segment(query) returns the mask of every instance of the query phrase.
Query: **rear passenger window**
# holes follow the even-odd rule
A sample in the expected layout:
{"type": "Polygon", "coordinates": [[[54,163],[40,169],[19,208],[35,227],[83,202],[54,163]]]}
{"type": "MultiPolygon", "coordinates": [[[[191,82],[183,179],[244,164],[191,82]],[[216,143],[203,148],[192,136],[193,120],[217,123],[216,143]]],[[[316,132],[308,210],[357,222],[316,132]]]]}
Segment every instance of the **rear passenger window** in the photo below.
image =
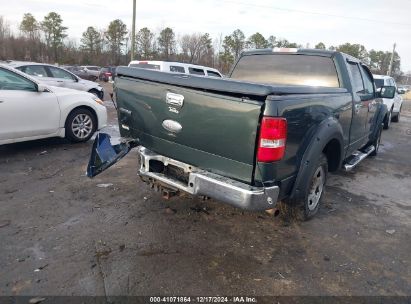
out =
{"type": "Polygon", "coordinates": [[[357,93],[363,93],[364,91],[364,87],[360,71],[358,65],[359,64],[352,63],[348,63],[348,64],[350,71],[352,77],[353,91],[357,93]]]}
{"type": "Polygon", "coordinates": [[[185,73],[185,71],[184,67],[180,66],[170,66],[170,72],[183,73],[185,73]]]}
{"type": "Polygon", "coordinates": [[[190,74],[199,75],[205,76],[205,73],[203,69],[195,68],[189,68],[189,72],[190,74]]]}
{"type": "Polygon", "coordinates": [[[38,65],[35,65],[31,66],[26,66],[21,68],[21,70],[27,74],[34,76],[41,77],[48,77],[47,73],[44,67],[45,66],[38,65]]]}
{"type": "Polygon", "coordinates": [[[218,73],[213,71],[207,70],[207,72],[208,76],[212,77],[216,77],[221,78],[221,75],[218,73]]]}

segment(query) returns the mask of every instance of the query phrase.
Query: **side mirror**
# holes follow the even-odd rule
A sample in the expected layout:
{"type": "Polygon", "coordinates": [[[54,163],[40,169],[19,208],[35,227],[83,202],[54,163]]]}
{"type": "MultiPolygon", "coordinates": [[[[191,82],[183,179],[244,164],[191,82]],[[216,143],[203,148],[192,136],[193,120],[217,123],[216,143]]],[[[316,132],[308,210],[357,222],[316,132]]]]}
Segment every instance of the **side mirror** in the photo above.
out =
{"type": "Polygon", "coordinates": [[[382,98],[393,99],[395,96],[396,90],[395,86],[384,86],[380,88],[382,89],[381,90],[378,94],[380,98],[382,98]]]}
{"type": "Polygon", "coordinates": [[[37,91],[40,92],[48,92],[48,90],[46,86],[41,84],[40,83],[37,87],[37,91]]]}

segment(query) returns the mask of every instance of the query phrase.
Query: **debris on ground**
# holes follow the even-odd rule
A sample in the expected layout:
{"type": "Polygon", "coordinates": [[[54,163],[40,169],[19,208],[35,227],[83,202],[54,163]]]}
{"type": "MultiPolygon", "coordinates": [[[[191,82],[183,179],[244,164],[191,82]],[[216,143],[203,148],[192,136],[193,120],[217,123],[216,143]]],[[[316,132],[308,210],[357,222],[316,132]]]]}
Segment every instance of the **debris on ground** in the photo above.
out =
{"type": "Polygon", "coordinates": [[[40,152],[39,155],[43,155],[48,154],[48,151],[45,150],[45,151],[40,152]]]}
{"type": "Polygon", "coordinates": [[[387,233],[391,235],[395,233],[397,231],[394,229],[390,229],[386,230],[386,234],[387,233]]]}
{"type": "Polygon", "coordinates": [[[45,264],[45,265],[38,268],[34,270],[34,272],[38,272],[44,269],[49,265],[47,264],[45,264]]]}
{"type": "Polygon", "coordinates": [[[326,255],[324,255],[324,259],[323,257],[324,261],[330,261],[330,257],[326,255]]]}
{"type": "Polygon", "coordinates": [[[10,225],[11,223],[11,221],[9,220],[0,220],[0,228],[2,228],[10,225]]]}
{"type": "Polygon", "coordinates": [[[209,213],[209,208],[208,208],[204,206],[205,207],[197,206],[193,206],[195,207],[190,207],[190,209],[194,211],[200,213],[198,212],[203,212],[208,215],[209,213]]]}
{"type": "Polygon", "coordinates": [[[169,207],[168,207],[166,208],[165,209],[165,213],[170,214],[174,214],[178,211],[175,209],[173,209],[169,207]]]}
{"type": "Polygon", "coordinates": [[[104,183],[102,184],[97,184],[96,186],[100,188],[107,188],[113,186],[113,183],[104,183]]]}
{"type": "Polygon", "coordinates": [[[45,300],[47,298],[36,297],[35,298],[31,298],[29,301],[29,304],[36,304],[41,302],[45,300]]]}
{"type": "Polygon", "coordinates": [[[125,244],[123,244],[119,246],[119,248],[120,252],[124,251],[125,247],[125,244]]]}
{"type": "Polygon", "coordinates": [[[279,272],[276,273],[283,279],[285,279],[285,277],[279,272]]]}

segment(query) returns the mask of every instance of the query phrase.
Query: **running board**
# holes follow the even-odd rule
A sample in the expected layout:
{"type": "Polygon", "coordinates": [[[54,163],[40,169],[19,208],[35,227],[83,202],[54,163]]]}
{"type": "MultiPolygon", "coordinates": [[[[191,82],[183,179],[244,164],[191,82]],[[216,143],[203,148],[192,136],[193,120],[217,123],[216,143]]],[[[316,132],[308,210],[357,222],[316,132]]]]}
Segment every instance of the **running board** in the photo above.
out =
{"type": "Polygon", "coordinates": [[[363,150],[365,151],[363,152],[359,151],[355,151],[347,160],[344,165],[345,172],[346,171],[350,171],[355,167],[363,160],[368,156],[374,151],[375,151],[375,147],[372,145],[363,150]]]}

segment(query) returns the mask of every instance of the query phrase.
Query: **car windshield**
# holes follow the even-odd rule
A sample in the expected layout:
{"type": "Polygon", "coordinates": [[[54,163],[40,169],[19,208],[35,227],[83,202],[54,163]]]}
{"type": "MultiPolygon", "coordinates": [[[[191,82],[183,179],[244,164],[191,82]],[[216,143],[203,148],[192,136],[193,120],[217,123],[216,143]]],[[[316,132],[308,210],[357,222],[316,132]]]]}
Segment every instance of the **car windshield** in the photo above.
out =
{"type": "Polygon", "coordinates": [[[375,84],[377,88],[380,88],[384,86],[384,80],[382,79],[374,79],[375,84]]]}
{"type": "Polygon", "coordinates": [[[88,68],[86,69],[97,71],[99,70],[99,67],[89,66],[85,68],[88,68]]]}
{"type": "Polygon", "coordinates": [[[271,84],[294,85],[320,86],[325,87],[339,87],[339,82],[337,73],[334,62],[331,58],[327,57],[295,54],[291,55],[277,54],[263,54],[259,55],[246,55],[241,58],[235,67],[230,78],[241,80],[260,83],[271,84]]]}

